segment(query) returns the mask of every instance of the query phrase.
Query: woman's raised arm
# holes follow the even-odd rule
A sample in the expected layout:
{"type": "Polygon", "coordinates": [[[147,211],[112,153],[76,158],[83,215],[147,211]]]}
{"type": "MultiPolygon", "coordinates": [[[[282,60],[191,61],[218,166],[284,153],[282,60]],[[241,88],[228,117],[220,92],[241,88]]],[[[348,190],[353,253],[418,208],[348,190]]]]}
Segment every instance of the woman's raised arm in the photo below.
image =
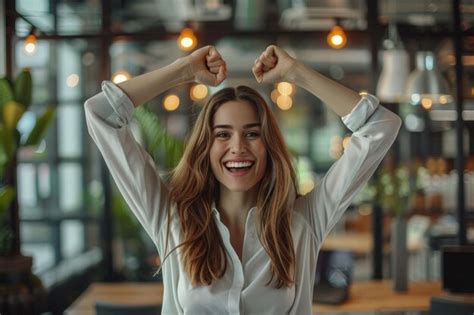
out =
{"type": "Polygon", "coordinates": [[[252,70],[256,78],[259,83],[270,83],[278,81],[287,81],[295,84],[305,89],[322,100],[329,108],[341,117],[349,114],[361,98],[358,93],[330,79],[309,67],[300,61],[292,57],[280,47],[271,45],[258,57],[252,70]]]}
{"type": "Polygon", "coordinates": [[[209,46],[197,50],[189,56],[182,58],[167,66],[131,79],[118,85],[106,80],[102,85],[102,91],[85,102],[85,114],[88,131],[101,153],[117,186],[129,207],[156,245],[161,256],[162,252],[161,231],[164,224],[167,212],[171,205],[167,186],[162,182],[154,161],[146,151],[135,139],[130,129],[129,123],[132,119],[134,107],[146,102],[159,94],[172,87],[185,82],[196,81],[211,85],[220,84],[225,78],[225,63],[213,47],[209,46]]]}
{"type": "Polygon", "coordinates": [[[302,87],[321,99],[328,107],[341,117],[344,124],[353,132],[350,142],[346,147],[343,154],[331,167],[312,192],[296,200],[294,209],[305,217],[311,226],[320,245],[326,236],[342,215],[356,195],[373,174],[396,138],[401,122],[399,117],[379,104],[378,99],[371,95],[361,96],[356,92],[328,78],[291,57],[281,48],[274,46],[269,46],[256,61],[252,71],[259,82],[289,81],[302,87]]]}
{"type": "Polygon", "coordinates": [[[146,73],[123,82],[118,85],[128,96],[136,107],[146,102],[165,91],[173,87],[184,83],[196,81],[207,85],[216,86],[220,84],[226,77],[226,64],[216,49],[212,46],[206,46],[195,51],[188,56],[178,59],[171,64],[162,68],[146,73]]]}

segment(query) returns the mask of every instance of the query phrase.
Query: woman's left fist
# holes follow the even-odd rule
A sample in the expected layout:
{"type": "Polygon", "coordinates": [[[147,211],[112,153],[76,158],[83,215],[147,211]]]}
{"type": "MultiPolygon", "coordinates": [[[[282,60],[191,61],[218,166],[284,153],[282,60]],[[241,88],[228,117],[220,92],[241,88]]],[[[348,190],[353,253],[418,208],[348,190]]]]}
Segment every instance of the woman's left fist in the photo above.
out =
{"type": "Polygon", "coordinates": [[[290,69],[293,67],[296,60],[287,53],[286,51],[279,47],[274,45],[269,45],[265,50],[255,61],[252,71],[258,83],[272,83],[277,81],[284,80],[290,69]]]}

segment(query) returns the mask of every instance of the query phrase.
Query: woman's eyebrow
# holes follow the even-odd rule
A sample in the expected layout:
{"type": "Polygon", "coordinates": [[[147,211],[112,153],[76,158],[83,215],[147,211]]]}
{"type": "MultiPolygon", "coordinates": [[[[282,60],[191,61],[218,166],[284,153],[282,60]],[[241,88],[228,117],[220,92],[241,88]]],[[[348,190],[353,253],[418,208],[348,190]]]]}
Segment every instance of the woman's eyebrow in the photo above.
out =
{"type": "MultiPolygon", "coordinates": [[[[250,124],[245,124],[243,127],[243,129],[248,129],[256,127],[260,127],[262,125],[259,123],[248,123],[250,124]]],[[[219,128],[224,129],[233,129],[233,126],[231,125],[226,125],[222,124],[224,125],[216,125],[212,128],[215,129],[219,128]]]]}

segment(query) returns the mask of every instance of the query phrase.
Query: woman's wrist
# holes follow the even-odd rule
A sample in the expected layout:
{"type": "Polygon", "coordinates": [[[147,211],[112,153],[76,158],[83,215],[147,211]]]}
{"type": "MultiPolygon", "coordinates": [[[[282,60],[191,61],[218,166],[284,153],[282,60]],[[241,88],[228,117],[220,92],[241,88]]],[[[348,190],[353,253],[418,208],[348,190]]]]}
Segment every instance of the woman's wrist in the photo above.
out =
{"type": "Polygon", "coordinates": [[[306,67],[304,63],[296,59],[295,59],[291,65],[286,73],[282,75],[282,80],[298,85],[301,80],[302,75],[302,71],[303,73],[305,67],[306,67]]]}
{"type": "Polygon", "coordinates": [[[195,70],[193,66],[192,62],[189,56],[185,56],[185,57],[178,58],[173,64],[177,71],[180,75],[178,76],[181,82],[179,83],[185,83],[194,82],[195,80],[195,70]]]}

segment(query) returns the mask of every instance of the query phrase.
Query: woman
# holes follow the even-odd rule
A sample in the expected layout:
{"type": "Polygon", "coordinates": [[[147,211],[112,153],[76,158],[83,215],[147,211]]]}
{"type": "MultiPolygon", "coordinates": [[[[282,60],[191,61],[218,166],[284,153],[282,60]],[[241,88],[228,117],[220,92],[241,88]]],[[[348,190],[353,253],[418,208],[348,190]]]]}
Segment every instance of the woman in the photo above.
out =
{"type": "Polygon", "coordinates": [[[296,196],[296,181],[290,158],[273,114],[261,96],[250,87],[225,88],[212,96],[199,115],[181,160],[168,186],[160,180],[151,158],[134,139],[128,126],[134,107],[179,84],[195,81],[214,86],[219,85],[226,77],[226,63],[213,46],[207,46],[167,66],[116,85],[104,81],[101,92],[85,102],[89,132],[99,148],[123,196],[155,244],[162,261],[164,283],[163,314],[310,314],[312,310],[312,291],[318,251],[326,235],[339,219],[355,195],[373,173],[395,139],[400,125],[400,118],[379,105],[373,96],[361,96],[316,72],[293,58],[278,46],[269,46],[257,59],[251,70],[259,83],[290,81],[317,96],[334,111],[354,133],[343,155],[331,168],[318,186],[305,196],[296,196]]]}

